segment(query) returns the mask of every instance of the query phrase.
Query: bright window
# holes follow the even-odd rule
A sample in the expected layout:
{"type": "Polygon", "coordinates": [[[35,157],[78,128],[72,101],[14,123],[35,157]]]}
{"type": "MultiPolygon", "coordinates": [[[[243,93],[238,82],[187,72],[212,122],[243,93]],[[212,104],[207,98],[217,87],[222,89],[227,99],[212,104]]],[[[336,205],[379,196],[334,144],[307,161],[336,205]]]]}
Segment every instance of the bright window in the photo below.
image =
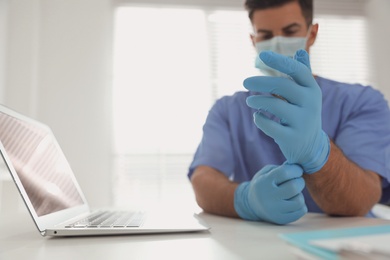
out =
{"type": "Polygon", "coordinates": [[[316,42],[311,50],[311,62],[313,72],[319,75],[344,82],[366,84],[373,84],[373,76],[370,70],[371,67],[368,53],[367,28],[367,22],[365,18],[360,16],[339,16],[323,15],[314,20],[319,24],[319,33],[316,42]]]}
{"type": "MultiPolygon", "coordinates": [[[[201,137],[202,126],[209,110],[215,99],[242,89],[242,81],[247,77],[259,73],[254,67],[255,52],[249,37],[251,28],[245,11],[223,10],[214,11],[209,9],[193,8],[140,7],[125,6],[117,8],[115,16],[114,73],[114,107],[115,155],[114,202],[118,205],[128,205],[127,201],[119,200],[140,193],[144,193],[144,203],[153,203],[164,194],[164,190],[174,191],[182,197],[190,189],[186,175],[189,164],[201,137]]],[[[313,72],[319,75],[346,82],[358,82],[366,84],[370,82],[366,48],[366,23],[363,17],[322,16],[315,20],[321,24],[318,40],[311,51],[313,72]]]]}

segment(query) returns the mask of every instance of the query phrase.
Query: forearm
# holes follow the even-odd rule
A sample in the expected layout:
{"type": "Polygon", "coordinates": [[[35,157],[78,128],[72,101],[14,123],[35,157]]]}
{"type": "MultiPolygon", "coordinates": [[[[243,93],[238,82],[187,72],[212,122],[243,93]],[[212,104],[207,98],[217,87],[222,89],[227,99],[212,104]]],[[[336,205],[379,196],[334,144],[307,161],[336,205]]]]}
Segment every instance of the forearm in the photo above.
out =
{"type": "Polygon", "coordinates": [[[213,214],[231,217],[238,217],[238,216],[234,208],[234,193],[236,188],[238,184],[230,181],[227,177],[220,172],[210,167],[206,166],[198,166],[195,170],[191,178],[191,182],[193,187],[198,205],[205,211],[213,214]]]}
{"type": "Polygon", "coordinates": [[[326,213],[330,215],[351,216],[365,216],[369,211],[379,200],[381,196],[381,179],[379,175],[371,171],[363,169],[348,159],[335,144],[331,141],[331,149],[328,161],[321,170],[313,174],[305,174],[304,178],[306,182],[306,186],[317,205],[326,213]]]}

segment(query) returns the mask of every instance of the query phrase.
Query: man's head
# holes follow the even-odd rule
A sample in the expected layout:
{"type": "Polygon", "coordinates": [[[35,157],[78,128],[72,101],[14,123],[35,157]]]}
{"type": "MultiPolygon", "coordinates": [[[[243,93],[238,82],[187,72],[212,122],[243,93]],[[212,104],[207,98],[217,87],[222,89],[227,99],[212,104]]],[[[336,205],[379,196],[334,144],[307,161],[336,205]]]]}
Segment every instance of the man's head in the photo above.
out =
{"type": "Polygon", "coordinates": [[[248,12],[249,17],[252,22],[252,20],[254,11],[258,10],[262,10],[270,8],[279,7],[287,3],[293,2],[297,2],[299,4],[300,8],[308,26],[312,24],[313,18],[313,0],[247,0],[245,3],[245,7],[248,12]]]}
{"type": "Polygon", "coordinates": [[[246,0],[245,7],[247,11],[254,30],[254,33],[250,36],[254,45],[259,42],[269,40],[276,36],[293,37],[307,37],[307,41],[305,47],[307,51],[314,44],[318,30],[318,24],[312,24],[313,18],[313,0],[246,0]]]}

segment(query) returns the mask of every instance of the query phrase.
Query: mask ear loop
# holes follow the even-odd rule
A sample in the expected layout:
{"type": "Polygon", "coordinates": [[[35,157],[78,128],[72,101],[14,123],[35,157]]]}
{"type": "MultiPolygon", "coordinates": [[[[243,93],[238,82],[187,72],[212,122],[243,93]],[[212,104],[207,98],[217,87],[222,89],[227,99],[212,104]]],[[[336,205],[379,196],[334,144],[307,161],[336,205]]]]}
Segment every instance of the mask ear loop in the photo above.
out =
{"type": "Polygon", "coordinates": [[[308,31],[306,35],[306,37],[307,39],[310,35],[313,24],[311,24],[308,29],[308,31]]]}
{"type": "Polygon", "coordinates": [[[306,45],[310,37],[311,31],[313,25],[311,23],[308,29],[307,33],[305,37],[306,40],[305,45],[306,45]]]}
{"type": "Polygon", "coordinates": [[[305,49],[306,51],[306,46],[311,33],[312,25],[313,24],[309,25],[308,30],[305,37],[304,36],[305,40],[305,49]]]}

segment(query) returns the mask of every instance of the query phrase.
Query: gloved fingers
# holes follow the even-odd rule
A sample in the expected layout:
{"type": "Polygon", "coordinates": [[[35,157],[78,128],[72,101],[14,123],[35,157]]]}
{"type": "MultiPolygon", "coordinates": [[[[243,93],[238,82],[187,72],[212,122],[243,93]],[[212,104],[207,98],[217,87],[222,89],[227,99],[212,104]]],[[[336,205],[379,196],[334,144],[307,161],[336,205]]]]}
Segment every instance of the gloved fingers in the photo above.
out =
{"type": "Polygon", "coordinates": [[[262,169],[258,171],[252,179],[253,180],[254,180],[269,173],[269,172],[278,167],[277,165],[267,165],[262,168],[262,169]]]}
{"type": "MultiPolygon", "coordinates": [[[[286,56],[270,51],[262,51],[259,56],[262,61],[268,66],[286,74],[290,76],[296,82],[300,85],[307,87],[315,86],[317,85],[313,77],[310,69],[304,64],[298,61],[286,56]]],[[[303,51],[303,53],[300,53],[300,59],[304,60],[306,55],[308,56],[307,52],[303,51]]]]}
{"type": "Polygon", "coordinates": [[[305,50],[304,50],[301,49],[297,51],[294,56],[294,59],[302,63],[307,66],[310,70],[311,72],[311,67],[310,60],[309,56],[305,50]]]}
{"type": "Polygon", "coordinates": [[[265,176],[266,175],[278,166],[276,165],[268,164],[270,165],[267,165],[262,168],[254,175],[256,176],[253,176],[252,181],[254,181],[265,176]]]}
{"type": "Polygon", "coordinates": [[[288,214],[292,212],[294,212],[301,209],[306,206],[303,194],[301,192],[288,200],[281,200],[278,206],[281,214],[288,214]]]}
{"type": "Polygon", "coordinates": [[[254,121],[255,125],[267,135],[274,139],[276,137],[285,135],[287,130],[286,131],[286,126],[284,126],[270,119],[262,113],[260,112],[255,112],[254,115],[254,121]]]}
{"type": "Polygon", "coordinates": [[[287,213],[294,219],[297,220],[306,214],[308,211],[306,204],[303,204],[301,208],[300,208],[295,211],[287,213]]]}
{"type": "Polygon", "coordinates": [[[272,221],[276,224],[283,225],[296,221],[305,215],[308,211],[306,205],[303,205],[302,207],[294,211],[286,213],[276,219],[275,219],[272,221]]]}
{"type": "Polygon", "coordinates": [[[278,196],[280,199],[287,200],[291,200],[301,193],[305,187],[305,182],[303,178],[299,177],[300,178],[291,179],[279,185],[278,190],[278,196]]]}
{"type": "MultiPolygon", "coordinates": [[[[303,169],[299,166],[295,164],[282,164],[271,172],[269,176],[271,178],[273,178],[273,183],[281,189],[290,189],[291,184],[292,185],[296,185],[295,183],[291,183],[289,182],[300,178],[301,178],[303,174],[303,169]]],[[[290,198],[300,192],[300,190],[293,195],[283,197],[283,199],[287,199],[290,198]]],[[[304,183],[303,181],[303,185],[304,187],[304,183]]],[[[296,183],[299,184],[299,182],[296,183]]]]}
{"type": "Polygon", "coordinates": [[[244,87],[248,90],[258,92],[269,93],[275,95],[275,94],[281,97],[289,102],[289,103],[301,105],[305,95],[303,92],[305,91],[305,88],[297,84],[290,79],[279,77],[256,76],[254,77],[250,77],[245,79],[243,83],[244,87]]]}
{"type": "Polygon", "coordinates": [[[279,118],[283,124],[288,125],[292,124],[291,118],[298,113],[299,107],[293,104],[284,101],[279,98],[271,96],[263,96],[258,95],[252,96],[247,97],[246,102],[249,107],[262,111],[268,112],[275,116],[279,118]]]}
{"type": "Polygon", "coordinates": [[[303,192],[300,192],[294,196],[290,198],[285,200],[285,205],[284,205],[287,209],[287,205],[291,205],[289,206],[292,208],[291,210],[287,210],[285,211],[286,213],[297,210],[297,209],[302,208],[305,204],[305,199],[302,193],[303,192]]]}

